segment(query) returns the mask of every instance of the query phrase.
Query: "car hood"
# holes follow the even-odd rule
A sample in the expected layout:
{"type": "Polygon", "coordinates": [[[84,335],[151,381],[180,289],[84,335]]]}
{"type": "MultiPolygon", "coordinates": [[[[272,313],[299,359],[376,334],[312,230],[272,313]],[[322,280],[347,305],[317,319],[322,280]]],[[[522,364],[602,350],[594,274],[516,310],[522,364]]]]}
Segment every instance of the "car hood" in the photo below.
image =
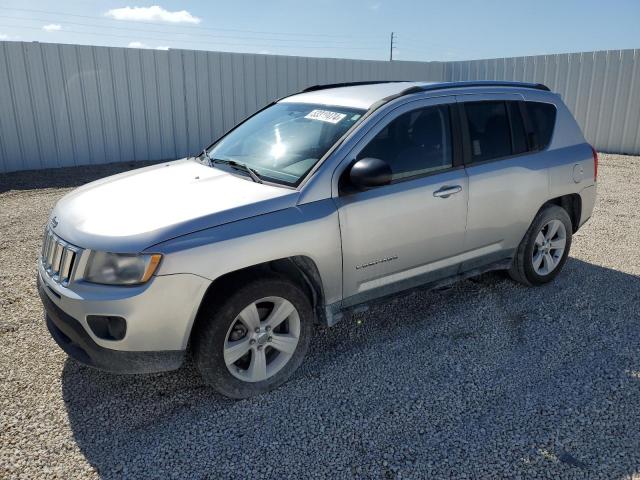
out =
{"type": "Polygon", "coordinates": [[[217,168],[211,168],[191,159],[184,159],[127,172],[84,185],[63,197],[54,208],[49,221],[55,233],[68,242],[83,248],[125,253],[139,252],[157,243],[196,231],[294,206],[299,192],[289,188],[257,183],[240,173],[236,175],[217,168]]]}

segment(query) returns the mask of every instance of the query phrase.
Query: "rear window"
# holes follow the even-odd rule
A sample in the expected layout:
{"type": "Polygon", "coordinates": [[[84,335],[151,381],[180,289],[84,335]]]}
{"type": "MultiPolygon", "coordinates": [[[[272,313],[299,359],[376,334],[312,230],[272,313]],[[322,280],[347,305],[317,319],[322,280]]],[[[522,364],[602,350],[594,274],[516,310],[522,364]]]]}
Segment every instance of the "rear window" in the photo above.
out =
{"type": "Polygon", "coordinates": [[[547,148],[551,140],[555,124],[556,114],[556,108],[554,104],[535,102],[525,102],[526,107],[530,121],[532,130],[532,148],[536,150],[541,150],[547,148]]]}

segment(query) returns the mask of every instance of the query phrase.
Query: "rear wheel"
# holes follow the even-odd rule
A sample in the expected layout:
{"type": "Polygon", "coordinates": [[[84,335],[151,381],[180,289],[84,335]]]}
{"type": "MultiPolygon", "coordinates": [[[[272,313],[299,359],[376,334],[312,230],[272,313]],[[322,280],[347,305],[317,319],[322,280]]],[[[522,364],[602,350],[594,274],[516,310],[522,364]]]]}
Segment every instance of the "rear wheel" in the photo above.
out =
{"type": "Polygon", "coordinates": [[[279,277],[272,277],[252,281],[240,287],[221,304],[205,306],[199,319],[199,327],[193,338],[195,364],[204,380],[222,394],[232,398],[245,398],[263,393],[283,384],[300,365],[307,351],[312,332],[313,317],[311,305],[303,290],[289,280],[279,277]]]}
{"type": "Polygon", "coordinates": [[[572,224],[568,213],[561,207],[554,205],[550,205],[538,213],[518,248],[509,274],[515,280],[526,285],[541,285],[554,279],[561,271],[569,254],[572,238],[572,224]]]}

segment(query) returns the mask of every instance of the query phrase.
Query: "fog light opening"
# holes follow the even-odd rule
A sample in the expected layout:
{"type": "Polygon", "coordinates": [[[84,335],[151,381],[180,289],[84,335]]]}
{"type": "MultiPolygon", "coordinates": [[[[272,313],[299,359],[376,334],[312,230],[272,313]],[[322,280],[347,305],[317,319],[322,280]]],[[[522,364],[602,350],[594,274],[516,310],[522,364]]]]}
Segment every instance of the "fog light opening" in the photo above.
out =
{"type": "Polygon", "coordinates": [[[99,338],[107,340],[122,340],[126,334],[126,319],[116,316],[92,315],[87,316],[87,321],[93,333],[99,338]]]}

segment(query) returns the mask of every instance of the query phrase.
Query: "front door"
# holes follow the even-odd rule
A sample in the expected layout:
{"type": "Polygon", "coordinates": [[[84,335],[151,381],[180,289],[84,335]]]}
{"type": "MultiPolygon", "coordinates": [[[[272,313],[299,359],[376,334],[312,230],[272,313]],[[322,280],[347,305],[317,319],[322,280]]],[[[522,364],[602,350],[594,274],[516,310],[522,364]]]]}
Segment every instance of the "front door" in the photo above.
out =
{"type": "Polygon", "coordinates": [[[391,112],[364,137],[345,160],[348,164],[360,158],[371,157],[384,159],[391,167],[394,176],[391,184],[363,191],[338,193],[336,200],[338,208],[343,250],[343,288],[344,306],[348,306],[455,274],[463,248],[467,213],[468,181],[457,150],[458,142],[452,139],[453,96],[412,102],[401,106],[391,112]]]}

